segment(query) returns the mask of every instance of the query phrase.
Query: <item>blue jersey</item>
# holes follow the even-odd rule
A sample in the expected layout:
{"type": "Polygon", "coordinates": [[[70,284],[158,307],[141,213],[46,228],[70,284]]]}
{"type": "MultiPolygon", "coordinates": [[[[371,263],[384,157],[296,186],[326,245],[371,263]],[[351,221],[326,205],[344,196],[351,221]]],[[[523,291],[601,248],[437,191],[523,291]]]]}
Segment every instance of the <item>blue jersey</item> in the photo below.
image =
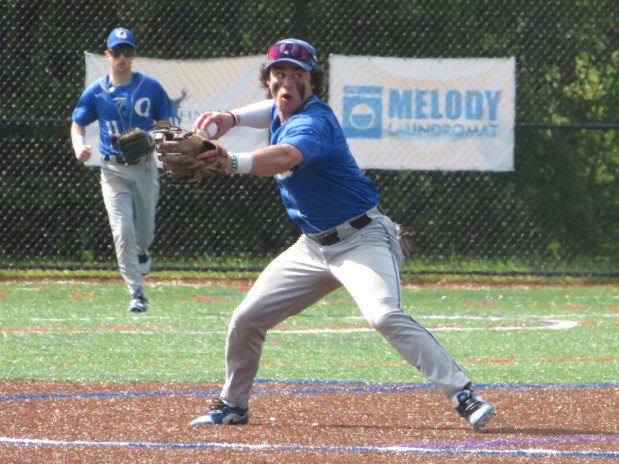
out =
{"type": "Polygon", "coordinates": [[[290,171],[275,176],[287,212],[304,233],[317,233],[333,227],[368,210],[378,203],[379,195],[371,180],[362,173],[351,153],[340,125],[330,107],[322,102],[314,95],[308,101],[304,107],[282,124],[274,108],[274,121],[271,125],[271,145],[291,144],[304,154],[304,160],[290,171]]]}
{"type": "Polygon", "coordinates": [[[155,120],[168,119],[172,117],[172,108],[168,95],[159,82],[152,77],[136,72],[132,72],[132,79],[129,84],[118,87],[112,86],[109,81],[109,75],[102,77],[83,92],[73,113],[72,118],[78,125],[85,126],[99,119],[100,129],[100,150],[103,155],[117,154],[120,152],[111,146],[112,137],[137,127],[147,130],[151,129],[155,120]]]}

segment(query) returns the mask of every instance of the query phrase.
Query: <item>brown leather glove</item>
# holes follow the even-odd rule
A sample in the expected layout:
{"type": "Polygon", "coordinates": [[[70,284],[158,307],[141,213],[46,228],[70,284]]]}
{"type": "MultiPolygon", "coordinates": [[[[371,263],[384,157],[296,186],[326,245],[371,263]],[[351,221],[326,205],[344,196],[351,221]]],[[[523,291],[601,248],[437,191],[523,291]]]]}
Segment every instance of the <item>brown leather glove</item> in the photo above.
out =
{"type": "Polygon", "coordinates": [[[142,158],[149,157],[152,155],[155,142],[149,133],[139,128],[134,128],[133,130],[124,133],[112,139],[112,145],[120,150],[122,160],[127,164],[137,164],[142,158]]]}
{"type": "Polygon", "coordinates": [[[193,132],[189,132],[177,127],[155,130],[156,149],[159,154],[158,158],[174,179],[182,179],[190,181],[197,181],[202,179],[229,175],[232,169],[232,159],[223,147],[193,132]],[[201,156],[204,159],[197,159],[197,155],[205,152],[209,154],[201,156]]]}

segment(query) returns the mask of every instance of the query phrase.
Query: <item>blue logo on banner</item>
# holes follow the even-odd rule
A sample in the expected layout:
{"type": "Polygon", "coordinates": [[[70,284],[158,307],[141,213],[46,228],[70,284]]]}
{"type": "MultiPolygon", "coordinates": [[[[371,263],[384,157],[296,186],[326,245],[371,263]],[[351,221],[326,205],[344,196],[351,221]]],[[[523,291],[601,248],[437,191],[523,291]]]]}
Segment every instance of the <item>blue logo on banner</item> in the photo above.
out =
{"type": "Polygon", "coordinates": [[[357,138],[371,138],[380,139],[382,135],[382,98],[383,88],[379,86],[344,86],[343,109],[343,129],[346,137],[357,138]]]}

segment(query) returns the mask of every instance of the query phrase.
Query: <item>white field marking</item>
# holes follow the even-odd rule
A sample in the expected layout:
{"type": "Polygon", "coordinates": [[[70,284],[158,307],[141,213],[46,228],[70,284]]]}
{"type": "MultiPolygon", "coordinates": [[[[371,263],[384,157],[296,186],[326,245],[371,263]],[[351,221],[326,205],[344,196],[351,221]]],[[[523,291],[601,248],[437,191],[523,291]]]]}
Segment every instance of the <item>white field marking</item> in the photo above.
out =
{"type": "MultiPolygon", "coordinates": [[[[28,320],[36,322],[72,322],[79,321],[92,322],[93,318],[88,317],[76,318],[48,318],[32,317],[28,320]]],[[[101,320],[110,321],[126,321],[126,318],[122,317],[106,317],[101,320]]],[[[155,320],[170,319],[166,318],[158,317],[153,319],[155,320]]],[[[0,323],[1,326],[1,320],[0,323]]]]}
{"type": "MultiPolygon", "coordinates": [[[[430,320],[461,320],[466,321],[470,320],[489,321],[493,322],[504,321],[510,321],[514,323],[530,321],[537,321],[546,320],[550,321],[572,316],[574,314],[552,314],[543,316],[535,315],[521,316],[515,317],[491,316],[484,316],[442,315],[419,315],[414,317],[419,321],[430,320]]],[[[32,317],[28,319],[37,322],[59,322],[90,321],[93,319],[88,317],[76,318],[48,318],[32,317]]],[[[170,317],[163,315],[158,315],[149,320],[152,322],[175,320],[178,318],[170,317]]],[[[347,316],[342,319],[354,321],[365,321],[364,316],[347,316]]],[[[126,321],[125,317],[109,316],[102,319],[108,321],[126,321]]],[[[614,314],[602,314],[601,317],[610,319],[619,318],[619,313],[614,314]]],[[[0,320],[0,326],[3,324],[0,320]]]]}
{"type": "MultiPolygon", "coordinates": [[[[65,329],[58,330],[53,328],[43,331],[30,331],[26,330],[17,332],[23,336],[25,333],[40,334],[47,334],[59,332],[66,333],[86,333],[90,334],[97,333],[134,334],[149,335],[153,335],[165,333],[186,334],[190,335],[213,334],[225,335],[227,330],[180,329],[153,328],[137,329],[120,329],[111,327],[109,328],[102,328],[95,330],[87,328],[65,329]]],[[[430,327],[431,332],[440,331],[490,331],[494,330],[499,331],[524,330],[566,330],[577,326],[579,322],[573,321],[552,321],[551,323],[540,326],[521,326],[477,327],[430,327]]],[[[308,334],[343,333],[365,333],[374,332],[375,329],[368,327],[343,327],[341,328],[290,329],[273,329],[268,332],[271,334],[297,334],[301,335],[308,334]]]]}
{"type": "Polygon", "coordinates": [[[455,315],[430,315],[420,314],[414,316],[420,319],[428,319],[451,320],[479,320],[483,321],[522,320],[524,321],[529,320],[549,320],[573,316],[572,314],[542,315],[544,316],[536,315],[513,316],[509,317],[497,315],[481,316],[455,315]]]}
{"type": "MultiPolygon", "coordinates": [[[[452,287],[455,290],[483,291],[487,291],[497,289],[509,289],[509,286],[494,286],[470,285],[448,284],[449,283],[433,285],[422,286],[415,284],[411,284],[403,283],[401,287],[408,290],[419,291],[423,291],[429,288],[436,289],[447,289],[451,291],[452,287]]],[[[521,289],[529,290],[531,287],[524,285],[517,287],[521,289]]]]}
{"type": "MultiPolygon", "coordinates": [[[[550,323],[539,327],[533,326],[517,326],[495,327],[431,327],[430,331],[473,331],[496,330],[504,331],[513,330],[560,330],[571,329],[579,324],[575,321],[553,321],[550,323]]],[[[282,330],[274,329],[269,331],[269,333],[294,334],[323,333],[343,333],[366,332],[372,332],[376,330],[372,328],[330,328],[328,329],[302,329],[282,330]]]]}
{"type": "MultiPolygon", "coordinates": [[[[95,287],[108,284],[116,286],[118,283],[111,281],[106,281],[100,282],[88,280],[72,279],[67,280],[57,280],[22,282],[19,280],[7,281],[13,283],[20,283],[23,285],[20,289],[36,291],[40,290],[39,286],[44,285],[55,285],[59,286],[66,285],[74,285],[76,284],[95,287]],[[34,288],[29,288],[32,286],[37,286],[34,288]]],[[[184,282],[180,281],[166,282],[161,282],[145,283],[145,286],[153,288],[161,286],[166,287],[186,287],[195,288],[210,287],[218,285],[229,287],[224,283],[213,282],[197,284],[193,283],[184,282]]]]}
{"type": "Polygon", "coordinates": [[[0,437],[0,443],[10,444],[44,446],[61,446],[114,447],[172,449],[229,449],[251,451],[277,451],[284,450],[288,451],[353,452],[398,453],[430,454],[437,455],[509,455],[591,457],[618,457],[619,453],[610,452],[576,451],[562,451],[544,448],[540,449],[531,448],[508,450],[499,450],[492,448],[472,448],[468,449],[438,448],[429,448],[413,446],[392,445],[380,446],[326,446],[296,445],[292,444],[282,445],[264,443],[260,444],[232,443],[219,443],[215,442],[205,443],[118,442],[112,441],[105,442],[87,441],[80,440],[74,441],[65,441],[45,439],[35,439],[0,437]]]}
{"type": "Polygon", "coordinates": [[[619,317],[619,313],[614,313],[616,314],[602,314],[601,317],[606,318],[612,319],[617,318],[619,317]]]}

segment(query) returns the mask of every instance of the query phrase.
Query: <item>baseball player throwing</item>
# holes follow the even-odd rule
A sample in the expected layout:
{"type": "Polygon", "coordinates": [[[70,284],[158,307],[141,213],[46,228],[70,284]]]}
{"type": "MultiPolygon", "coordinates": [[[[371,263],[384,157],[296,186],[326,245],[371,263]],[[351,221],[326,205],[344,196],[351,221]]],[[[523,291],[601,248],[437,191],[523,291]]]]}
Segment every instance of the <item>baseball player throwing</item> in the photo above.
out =
{"type": "Polygon", "coordinates": [[[85,127],[98,119],[100,127],[101,183],[103,196],[113,236],[117,258],[121,274],[127,285],[132,298],[128,308],[130,312],[143,312],[149,308],[142,284],[142,276],[148,273],[151,267],[151,257],[148,250],[154,239],[156,208],[159,194],[158,171],[155,158],[151,154],[135,160],[126,161],[113,143],[120,135],[138,127],[147,131],[155,125],[168,125],[173,112],[168,95],[158,81],[141,73],[132,72],[132,63],[135,56],[136,45],[132,31],[122,28],[112,30],[108,38],[105,55],[110,67],[110,73],[89,86],[80,97],[72,116],[71,134],[75,155],[78,161],[84,162],[90,158],[92,147],[84,144],[85,127]]]}
{"type": "MultiPolygon", "coordinates": [[[[246,424],[249,419],[249,393],[256,375],[267,331],[289,317],[299,313],[338,287],[344,286],[356,302],[365,318],[406,360],[442,391],[475,430],[483,428],[494,415],[494,408],[471,390],[472,382],[430,332],[402,310],[399,268],[403,259],[398,226],[386,216],[379,205],[379,195],[374,185],[360,170],[350,152],[342,130],[331,108],[320,100],[326,73],[318,64],[316,50],[306,42],[287,38],[271,46],[261,70],[261,80],[273,99],[227,112],[205,112],[195,123],[196,129],[204,131],[216,123],[215,139],[235,126],[270,127],[270,146],[247,153],[222,153],[221,146],[216,153],[229,161],[228,173],[275,177],[287,212],[303,232],[298,241],[269,264],[230,318],[226,346],[226,380],[219,397],[215,398],[206,413],[192,421],[191,425],[214,424],[246,424]]],[[[214,152],[200,154],[205,160],[214,152]]]]}

